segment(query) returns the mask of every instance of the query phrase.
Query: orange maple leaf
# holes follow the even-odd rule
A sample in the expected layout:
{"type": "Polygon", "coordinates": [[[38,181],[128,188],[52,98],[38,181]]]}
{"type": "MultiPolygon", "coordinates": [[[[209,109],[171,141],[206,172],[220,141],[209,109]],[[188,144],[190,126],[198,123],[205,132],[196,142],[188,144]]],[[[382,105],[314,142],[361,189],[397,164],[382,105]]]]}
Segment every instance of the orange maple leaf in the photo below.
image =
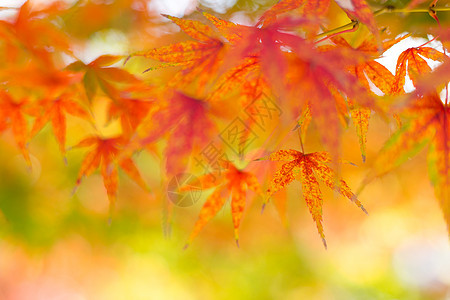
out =
{"type": "Polygon", "coordinates": [[[366,160],[366,152],[367,134],[369,127],[369,121],[371,114],[371,110],[367,108],[354,106],[352,102],[348,100],[351,118],[355,127],[356,131],[359,141],[362,160],[364,163],[366,160]]]}
{"type": "MultiPolygon", "coordinates": [[[[357,50],[359,52],[367,54],[367,59],[356,65],[349,66],[349,71],[356,76],[361,83],[365,86],[368,91],[372,92],[369,81],[372,83],[385,94],[392,94],[392,90],[394,85],[395,79],[394,75],[384,66],[374,60],[382,55],[379,51],[377,43],[374,37],[371,37],[365,40],[357,47],[353,47],[343,38],[339,36],[335,36],[330,39],[338,46],[357,50]]],[[[410,35],[404,35],[404,36],[386,41],[382,43],[382,49],[384,51],[406,38],[410,35]]]]}
{"type": "Polygon", "coordinates": [[[429,174],[432,182],[435,188],[435,192],[441,204],[450,234],[450,107],[448,103],[444,104],[437,93],[433,93],[418,98],[403,111],[402,115],[409,119],[384,145],[374,163],[371,171],[364,180],[360,190],[367,184],[377,177],[385,174],[415,155],[426,145],[430,145],[428,154],[429,174]]]}
{"type": "Polygon", "coordinates": [[[282,165],[281,169],[275,173],[267,191],[269,196],[282,189],[296,179],[300,181],[302,185],[302,191],[303,197],[314,220],[325,247],[327,247],[322,222],[322,213],[323,199],[318,182],[317,177],[330,188],[336,191],[353,202],[367,214],[367,212],[362,204],[352,192],[344,180],[339,180],[339,184],[335,182],[336,174],[327,164],[331,162],[331,156],[326,152],[315,152],[305,154],[296,150],[291,149],[287,150],[280,150],[258,160],[263,160],[267,159],[273,161],[290,161],[282,165]]]}
{"type": "Polygon", "coordinates": [[[31,162],[29,154],[27,147],[28,133],[27,126],[27,121],[24,113],[27,108],[28,101],[24,99],[18,101],[14,99],[11,95],[4,91],[0,91],[0,132],[10,127],[12,131],[15,140],[28,166],[31,167],[31,162]]]}
{"type": "Polygon", "coordinates": [[[75,74],[66,70],[61,70],[54,66],[49,65],[43,66],[31,59],[19,67],[16,63],[7,65],[0,70],[0,80],[6,83],[11,87],[16,87],[30,89],[47,97],[55,97],[68,90],[73,89],[74,85],[80,81],[81,77],[79,74],[75,74]]]}
{"type": "Polygon", "coordinates": [[[142,56],[154,59],[162,62],[169,66],[177,66],[181,67],[181,71],[170,81],[170,85],[179,89],[183,86],[191,83],[197,79],[200,90],[204,88],[214,75],[218,68],[225,52],[226,44],[223,39],[210,27],[198,21],[181,19],[171,16],[163,15],[179,26],[181,30],[195,40],[178,43],[132,54],[130,57],[137,56],[142,56]]]}
{"type": "Polygon", "coordinates": [[[240,28],[244,28],[245,26],[233,23],[234,22],[227,21],[216,17],[208,13],[204,12],[203,11],[203,15],[218,29],[221,34],[226,40],[232,44],[236,44],[238,42],[242,39],[242,36],[239,31],[240,28]]]}
{"type": "Polygon", "coordinates": [[[100,170],[110,203],[110,214],[111,214],[115,206],[118,183],[118,166],[134,181],[145,190],[149,190],[147,186],[140,174],[132,159],[128,157],[120,155],[121,151],[127,146],[128,140],[122,137],[108,138],[103,138],[99,136],[92,136],[84,139],[72,148],[87,147],[94,147],[85,157],[81,165],[77,179],[75,189],[80,185],[83,177],[87,177],[93,173],[98,167],[100,170]]]}
{"type": "Polygon", "coordinates": [[[115,90],[114,84],[131,85],[139,84],[139,80],[133,75],[126,70],[110,66],[124,58],[123,57],[114,55],[103,55],[88,64],[84,64],[82,61],[77,61],[67,66],[66,69],[75,72],[84,72],[83,82],[86,94],[90,101],[96,93],[98,86],[102,89],[104,93],[111,97],[110,91],[115,90]]]}
{"type": "Polygon", "coordinates": [[[422,75],[431,72],[431,69],[427,62],[424,58],[431,59],[437,61],[443,61],[446,55],[433,48],[420,46],[422,47],[411,48],[407,49],[400,54],[397,61],[395,79],[396,79],[394,88],[393,89],[394,93],[399,94],[403,94],[404,92],[405,78],[407,73],[408,74],[415,87],[420,75],[422,75]]]}
{"type": "MultiPolygon", "coordinates": [[[[245,58],[242,63],[237,66],[232,68],[223,74],[216,83],[212,92],[208,96],[206,100],[209,101],[216,101],[223,98],[225,96],[229,96],[233,92],[240,89],[242,85],[254,81],[259,81],[259,84],[254,85],[256,89],[262,90],[264,85],[267,90],[268,86],[263,78],[264,77],[261,71],[261,67],[257,56],[251,56],[245,58]]],[[[254,95],[246,93],[243,89],[239,94],[239,98],[245,100],[242,104],[244,107],[252,101],[256,99],[254,95]]]]}
{"type": "MultiPolygon", "coordinates": [[[[270,99],[275,98],[273,94],[267,79],[262,72],[258,57],[254,56],[245,58],[241,64],[229,70],[218,79],[213,91],[209,94],[205,100],[212,103],[225,99],[225,101],[232,99],[240,104],[240,107],[247,107],[250,115],[255,113],[257,115],[256,108],[250,105],[251,103],[265,97],[270,99]]],[[[253,124],[252,120],[249,125],[253,124]]]]}
{"type": "Polygon", "coordinates": [[[442,85],[448,83],[448,78],[450,78],[450,58],[447,56],[445,56],[442,64],[435,69],[431,73],[427,74],[420,78],[416,84],[417,92],[420,94],[426,94],[432,92],[436,89],[436,86],[442,85]]]}
{"type": "Polygon", "coordinates": [[[36,135],[44,126],[46,123],[51,122],[54,135],[58,143],[61,152],[65,157],[66,123],[66,114],[68,114],[79,117],[83,119],[90,119],[89,115],[83,107],[77,102],[71,99],[75,96],[72,94],[65,94],[55,99],[44,99],[35,104],[34,114],[36,114],[36,118],[30,134],[32,136],[36,135]]]}
{"type": "Polygon", "coordinates": [[[68,37],[56,26],[54,20],[59,12],[61,12],[65,4],[60,1],[54,2],[49,5],[32,6],[32,1],[26,1],[20,8],[17,17],[12,21],[8,21],[0,20],[0,36],[5,36],[5,41],[13,45],[7,50],[10,50],[8,57],[15,59],[19,50],[25,49],[42,63],[42,66],[52,65],[52,61],[51,57],[54,50],[49,49],[56,49],[71,54],[70,45],[68,37]]]}
{"type": "Polygon", "coordinates": [[[246,201],[246,191],[249,189],[256,193],[261,193],[260,186],[255,176],[251,173],[240,170],[232,163],[228,161],[221,161],[221,165],[224,169],[197,178],[197,182],[192,183],[188,186],[182,187],[183,190],[189,190],[193,186],[200,186],[204,189],[215,188],[212,194],[208,197],[201,210],[197,221],[194,226],[194,228],[189,237],[185,247],[188,247],[192,240],[196,237],[206,224],[210,220],[219,212],[226,202],[227,196],[231,194],[231,210],[233,222],[235,241],[239,247],[239,228],[243,213],[245,209],[246,201]]]}
{"type": "MultiPolygon", "coordinates": [[[[364,40],[358,47],[354,48],[343,38],[339,36],[335,36],[330,39],[339,47],[343,47],[356,50],[359,52],[367,54],[367,59],[356,65],[347,66],[348,71],[355,76],[358,80],[366,89],[369,93],[374,94],[371,87],[371,83],[381,90],[384,94],[388,95],[392,94],[393,87],[395,82],[395,77],[387,68],[374,60],[375,58],[380,56],[375,38],[373,37],[364,40]]],[[[369,121],[371,114],[371,109],[363,106],[358,106],[351,99],[347,99],[348,109],[359,139],[360,148],[363,162],[366,160],[366,150],[367,134],[369,126],[369,121]]],[[[410,35],[406,35],[401,37],[387,41],[382,44],[382,49],[387,49],[410,35]]],[[[341,100],[342,96],[338,93],[334,93],[337,103],[341,100]]],[[[331,48],[329,46],[321,47],[324,51],[331,48]]]]}
{"type": "Polygon", "coordinates": [[[151,87],[145,87],[142,85],[137,85],[125,90],[109,89],[108,93],[112,101],[108,111],[108,121],[118,118],[120,119],[122,130],[122,134],[125,136],[131,137],[135,132],[138,127],[147,117],[154,106],[155,100],[155,96],[151,87]]]}

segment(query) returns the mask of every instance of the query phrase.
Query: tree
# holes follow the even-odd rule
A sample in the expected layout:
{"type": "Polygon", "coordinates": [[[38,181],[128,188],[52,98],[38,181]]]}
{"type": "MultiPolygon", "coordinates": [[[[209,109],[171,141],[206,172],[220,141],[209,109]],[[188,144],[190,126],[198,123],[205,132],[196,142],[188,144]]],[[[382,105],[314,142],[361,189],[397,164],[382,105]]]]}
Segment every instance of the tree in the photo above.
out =
{"type": "MultiPolygon", "coordinates": [[[[205,202],[189,242],[225,204],[229,191],[236,242],[242,216],[253,195],[246,195],[247,188],[256,193],[256,199],[265,205],[273,194],[297,179],[301,182],[303,197],[326,247],[322,216],[323,200],[319,180],[366,211],[357,196],[373,179],[387,173],[418,153],[424,146],[428,147],[429,175],[448,226],[450,222],[450,113],[448,97],[449,62],[445,47],[440,50],[429,46],[432,41],[449,42],[447,6],[420,1],[379,3],[354,0],[346,2],[283,0],[259,12],[259,20],[251,25],[243,25],[206,11],[197,11],[186,17],[162,16],[180,28],[181,33],[174,35],[163,34],[163,26],[172,26],[149,12],[145,1],[124,1],[111,5],[80,1],[71,5],[61,2],[38,6],[27,0],[13,17],[0,22],[2,57],[0,107],[0,130],[11,133],[29,168],[33,168],[30,156],[34,138],[50,123],[62,157],[66,157],[66,137],[76,136],[66,119],[75,117],[94,128],[81,133],[81,141],[69,148],[90,147],[80,166],[75,185],[99,169],[109,198],[111,218],[117,201],[127,201],[125,196],[117,200],[120,169],[145,190],[159,187],[148,187],[133,159],[136,152],[148,151],[161,159],[161,179],[166,183],[185,172],[196,175],[178,187],[175,198],[158,198],[172,208],[180,195],[216,187],[205,202]],[[107,24],[126,33],[135,50],[127,55],[104,54],[88,62],[80,59],[77,50],[83,39],[107,24]],[[348,128],[351,121],[356,130],[363,162],[371,164],[371,170],[356,195],[341,177],[341,163],[346,162],[342,134],[348,128]],[[398,128],[387,140],[377,156],[367,158],[367,134],[373,113],[388,123],[397,120],[398,128]],[[420,46],[407,49],[398,57],[395,75],[376,60],[388,49],[406,38],[426,36],[430,40],[420,46]],[[101,129],[100,114],[117,127],[107,132],[101,129]],[[404,87],[408,77],[416,89],[406,94],[404,87]],[[276,172],[265,160],[284,162],[276,172]],[[159,31],[157,40],[145,39],[150,30],[159,31]],[[129,14],[121,24],[115,24],[119,14],[129,14]],[[434,70],[429,66],[429,60],[443,62],[434,70]],[[86,29],[77,28],[79,21],[86,22],[86,29]],[[414,20],[411,14],[422,15],[414,20]]],[[[278,204],[282,219],[287,199],[283,198],[278,204]]]]}

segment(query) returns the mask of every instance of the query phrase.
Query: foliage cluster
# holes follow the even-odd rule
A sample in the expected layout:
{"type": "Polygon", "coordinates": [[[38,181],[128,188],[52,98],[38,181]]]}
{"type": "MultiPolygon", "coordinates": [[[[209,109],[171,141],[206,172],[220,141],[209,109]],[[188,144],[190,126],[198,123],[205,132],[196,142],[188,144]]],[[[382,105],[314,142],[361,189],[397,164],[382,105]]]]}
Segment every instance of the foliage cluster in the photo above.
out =
{"type": "MultiPolygon", "coordinates": [[[[88,148],[74,184],[79,186],[84,178],[99,170],[102,175],[112,214],[117,198],[120,169],[145,190],[161,189],[146,183],[132,158],[137,152],[148,151],[161,161],[164,185],[178,174],[189,172],[199,176],[178,189],[181,194],[215,188],[203,206],[188,243],[198,234],[206,223],[220,211],[229,196],[236,241],[242,216],[253,197],[266,204],[272,195],[298,179],[301,183],[303,197],[326,247],[322,218],[323,197],[320,188],[320,182],[348,199],[366,212],[357,195],[372,180],[391,171],[428,146],[429,175],[448,226],[450,222],[450,107],[447,88],[450,74],[450,63],[445,48],[450,38],[446,3],[423,3],[419,0],[407,3],[392,1],[378,3],[362,0],[282,0],[260,13],[258,21],[248,26],[205,11],[198,11],[185,18],[163,16],[182,30],[180,35],[165,34],[168,24],[153,13],[145,0],[120,0],[111,4],[94,1],[58,2],[38,6],[27,0],[10,18],[0,21],[1,53],[0,129],[5,139],[12,137],[28,165],[32,167],[29,146],[37,134],[50,123],[62,156],[66,158],[66,138],[73,135],[66,123],[78,118],[90,128],[71,149],[88,148]],[[127,55],[106,54],[84,62],[76,54],[87,38],[106,25],[126,33],[133,48],[127,55]],[[356,196],[341,177],[340,164],[346,163],[341,134],[351,125],[355,127],[363,162],[372,165],[356,196]],[[387,122],[397,121],[397,128],[374,159],[367,159],[367,131],[373,114],[387,122]],[[427,36],[430,41],[400,53],[394,75],[376,60],[388,49],[406,38],[427,36]],[[319,136],[321,149],[308,153],[310,136],[319,136]],[[103,122],[95,115],[100,102],[105,104],[103,122]],[[285,147],[286,140],[298,140],[298,148],[291,149],[285,147]],[[444,44],[441,50],[430,47],[429,43],[436,40],[444,44]],[[406,94],[405,86],[411,80],[415,90],[406,94]],[[265,160],[284,162],[278,169],[265,160]],[[104,123],[115,124],[114,130],[103,130],[104,123]],[[442,62],[432,71],[430,61],[442,62]]],[[[286,206],[284,198],[277,206],[282,216],[286,206]]]]}

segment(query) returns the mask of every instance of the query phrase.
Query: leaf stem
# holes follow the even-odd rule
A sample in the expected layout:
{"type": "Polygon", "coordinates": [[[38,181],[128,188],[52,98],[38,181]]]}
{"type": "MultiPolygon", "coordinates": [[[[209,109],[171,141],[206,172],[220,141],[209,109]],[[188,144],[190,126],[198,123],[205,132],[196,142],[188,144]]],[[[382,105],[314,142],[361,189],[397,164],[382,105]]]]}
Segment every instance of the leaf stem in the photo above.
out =
{"type": "Polygon", "coordinates": [[[349,32],[353,32],[357,30],[359,22],[357,21],[353,21],[350,23],[346,25],[352,24],[353,26],[350,28],[345,30],[339,31],[336,32],[326,36],[319,40],[314,43],[319,43],[325,40],[333,37],[340,34],[349,32]]]}
{"type": "Polygon", "coordinates": [[[411,9],[403,8],[401,9],[397,8],[389,9],[389,8],[384,12],[382,13],[422,13],[426,12],[427,13],[431,11],[440,12],[450,11],[450,7],[433,7],[431,8],[426,9],[428,8],[411,9]]]}
{"type": "Polygon", "coordinates": [[[301,147],[302,152],[303,154],[305,153],[303,144],[302,140],[300,126],[298,129],[298,135],[301,147]]]}
{"type": "MultiPolygon", "coordinates": [[[[325,36],[337,34],[344,32],[345,32],[350,29],[353,29],[358,23],[358,21],[353,21],[349,23],[339,27],[333,29],[328,31],[326,31],[315,36],[317,38],[325,37],[325,36]]],[[[323,39],[320,40],[316,42],[317,43],[323,40],[323,39]]]]}

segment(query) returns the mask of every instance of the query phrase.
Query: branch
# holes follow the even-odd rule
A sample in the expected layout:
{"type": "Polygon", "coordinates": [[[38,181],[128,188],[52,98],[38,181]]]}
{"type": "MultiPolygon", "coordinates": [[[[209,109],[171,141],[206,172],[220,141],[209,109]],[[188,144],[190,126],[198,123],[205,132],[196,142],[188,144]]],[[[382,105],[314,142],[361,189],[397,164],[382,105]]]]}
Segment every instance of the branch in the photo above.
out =
{"type": "MultiPolygon", "coordinates": [[[[450,11],[450,7],[436,7],[430,6],[428,9],[424,8],[415,9],[401,8],[396,8],[388,6],[374,12],[373,14],[375,17],[383,14],[390,13],[432,13],[450,11]]],[[[352,21],[342,26],[323,32],[315,36],[315,38],[321,39],[315,42],[317,43],[336,35],[351,31],[360,23],[356,20],[352,20],[352,21]]]]}

